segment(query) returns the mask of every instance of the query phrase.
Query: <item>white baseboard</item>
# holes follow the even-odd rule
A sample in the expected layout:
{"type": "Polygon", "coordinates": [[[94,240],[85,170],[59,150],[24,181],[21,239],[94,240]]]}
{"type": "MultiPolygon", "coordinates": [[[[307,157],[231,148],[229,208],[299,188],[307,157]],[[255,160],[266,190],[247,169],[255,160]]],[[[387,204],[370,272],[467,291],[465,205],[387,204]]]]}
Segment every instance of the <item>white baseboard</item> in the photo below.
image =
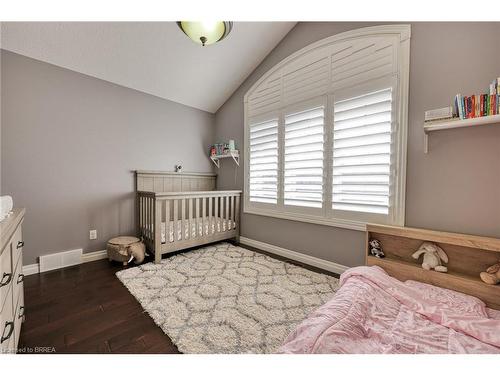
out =
{"type": "Polygon", "coordinates": [[[325,260],[301,253],[280,247],[273,245],[248,238],[240,236],[240,243],[246,245],[254,247],[268,252],[274,254],[293,260],[297,261],[325,270],[335,273],[340,274],[347,270],[349,267],[329,261],[325,260]]]}
{"type": "Polygon", "coordinates": [[[101,251],[96,251],[88,253],[84,253],[82,256],[81,263],[85,263],[103,259],[106,259],[107,257],[107,250],[99,250],[101,251]]]}
{"type": "Polygon", "coordinates": [[[39,265],[38,263],[34,263],[36,264],[24,265],[22,269],[23,270],[23,274],[26,276],[39,273],[39,265]]]}
{"type": "MultiPolygon", "coordinates": [[[[349,267],[332,262],[294,251],[266,243],[241,236],[240,237],[240,243],[250,246],[293,260],[335,273],[340,274],[349,268],[349,267]]],[[[99,260],[107,258],[107,251],[104,250],[97,251],[88,253],[84,253],[81,258],[81,263],[85,263],[99,260]]],[[[39,273],[39,263],[27,265],[23,265],[23,272],[26,276],[39,273]]]]}
{"type": "MultiPolygon", "coordinates": [[[[105,250],[98,250],[100,251],[96,251],[82,254],[80,263],[85,263],[99,260],[108,258],[107,257],[107,251],[105,250]]],[[[24,265],[23,268],[23,274],[26,276],[39,273],[40,271],[39,263],[35,263],[35,264],[24,265]]],[[[63,267],[58,267],[61,268],[65,268],[63,267]]]]}

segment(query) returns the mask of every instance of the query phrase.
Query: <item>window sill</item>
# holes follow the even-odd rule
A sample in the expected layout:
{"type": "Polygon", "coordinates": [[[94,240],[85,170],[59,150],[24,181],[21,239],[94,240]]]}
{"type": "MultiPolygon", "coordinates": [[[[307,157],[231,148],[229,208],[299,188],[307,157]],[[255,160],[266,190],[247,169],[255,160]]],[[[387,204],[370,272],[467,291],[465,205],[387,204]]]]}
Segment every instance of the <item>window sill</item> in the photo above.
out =
{"type": "Polygon", "coordinates": [[[270,217],[289,220],[309,223],[329,226],[353,230],[362,231],[366,231],[366,224],[368,223],[362,222],[342,219],[336,218],[324,218],[297,213],[280,212],[262,209],[257,209],[245,207],[243,213],[270,217]]]}

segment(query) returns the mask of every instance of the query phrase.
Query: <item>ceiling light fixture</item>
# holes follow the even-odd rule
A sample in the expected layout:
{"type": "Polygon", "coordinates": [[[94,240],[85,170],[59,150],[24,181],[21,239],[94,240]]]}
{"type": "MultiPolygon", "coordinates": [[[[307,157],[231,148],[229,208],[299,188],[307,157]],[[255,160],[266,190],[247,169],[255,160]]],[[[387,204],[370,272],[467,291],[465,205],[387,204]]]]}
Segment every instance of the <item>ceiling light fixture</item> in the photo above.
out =
{"type": "Polygon", "coordinates": [[[191,39],[195,42],[203,46],[213,44],[225,38],[231,31],[233,23],[229,21],[208,21],[200,22],[180,21],[176,23],[182,31],[191,39]]]}

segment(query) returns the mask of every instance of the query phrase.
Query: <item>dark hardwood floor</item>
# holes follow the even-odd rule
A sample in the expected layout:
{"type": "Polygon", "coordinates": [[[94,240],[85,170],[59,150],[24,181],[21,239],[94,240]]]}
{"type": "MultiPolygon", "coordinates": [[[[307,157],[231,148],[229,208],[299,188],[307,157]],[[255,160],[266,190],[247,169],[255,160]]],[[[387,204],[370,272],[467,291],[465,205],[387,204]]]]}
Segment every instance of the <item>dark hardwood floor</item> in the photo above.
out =
{"type": "Polygon", "coordinates": [[[114,274],[123,267],[118,263],[101,260],[71,267],[26,277],[24,284],[25,290],[26,320],[22,327],[19,346],[20,352],[33,352],[45,348],[48,352],[63,353],[178,353],[177,348],[163,332],[143,310],[140,305],[122,284],[114,274]]]}
{"type": "MultiPolygon", "coordinates": [[[[26,320],[22,327],[19,345],[19,353],[179,353],[176,347],[148,315],[114,274],[122,268],[122,264],[101,260],[49,272],[27,276],[24,283],[26,320]]],[[[297,262],[289,261],[315,271],[338,276],[297,262]]],[[[267,254],[278,259],[287,260],[278,256],[267,254]]],[[[266,253],[250,247],[246,247],[252,250],[266,253]]]]}

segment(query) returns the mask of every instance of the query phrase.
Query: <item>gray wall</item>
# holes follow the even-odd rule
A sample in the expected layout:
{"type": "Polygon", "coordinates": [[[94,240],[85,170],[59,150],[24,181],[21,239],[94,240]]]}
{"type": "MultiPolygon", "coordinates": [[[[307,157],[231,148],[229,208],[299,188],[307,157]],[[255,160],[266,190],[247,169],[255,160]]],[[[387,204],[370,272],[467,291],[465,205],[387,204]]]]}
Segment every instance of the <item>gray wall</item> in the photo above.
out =
{"type": "Polygon", "coordinates": [[[1,41],[2,25],[0,21],[0,195],[2,195],[2,165],[1,160],[2,140],[1,142],[2,136],[2,104],[1,106],[2,100],[2,73],[1,75],[2,67],[2,63],[1,52],[2,54],[1,45],[1,41]]]}
{"type": "MultiPolygon", "coordinates": [[[[485,92],[491,80],[500,75],[500,23],[413,23],[412,27],[410,73],[408,155],[407,166],[406,225],[410,226],[490,236],[500,237],[500,125],[454,130],[432,134],[430,138],[430,151],[427,155],[423,153],[423,116],[425,110],[450,105],[455,93],[469,94],[485,92]]],[[[364,233],[355,231],[253,215],[242,214],[242,235],[251,238],[349,266],[363,264],[364,233]]],[[[221,108],[216,112],[216,140],[235,139],[240,148],[243,143],[243,95],[269,69],[287,56],[311,43],[335,34],[356,28],[375,25],[366,23],[328,23],[299,23],[266,58],[221,108]]],[[[230,164],[220,169],[218,183],[219,188],[243,188],[243,167],[237,170],[230,164]]]]}
{"type": "Polygon", "coordinates": [[[212,172],[211,163],[207,156],[207,146],[213,142],[214,118],[211,114],[9,52],[2,51],[1,61],[2,117],[2,142],[1,147],[2,193],[13,195],[15,205],[26,207],[27,213],[23,227],[25,243],[24,264],[33,264],[39,255],[83,247],[85,252],[105,249],[105,240],[115,235],[133,233],[134,187],[132,169],[149,169],[172,170],[176,162],[182,162],[185,171],[212,172]],[[89,229],[98,229],[98,240],[89,241],[89,229]]]}

